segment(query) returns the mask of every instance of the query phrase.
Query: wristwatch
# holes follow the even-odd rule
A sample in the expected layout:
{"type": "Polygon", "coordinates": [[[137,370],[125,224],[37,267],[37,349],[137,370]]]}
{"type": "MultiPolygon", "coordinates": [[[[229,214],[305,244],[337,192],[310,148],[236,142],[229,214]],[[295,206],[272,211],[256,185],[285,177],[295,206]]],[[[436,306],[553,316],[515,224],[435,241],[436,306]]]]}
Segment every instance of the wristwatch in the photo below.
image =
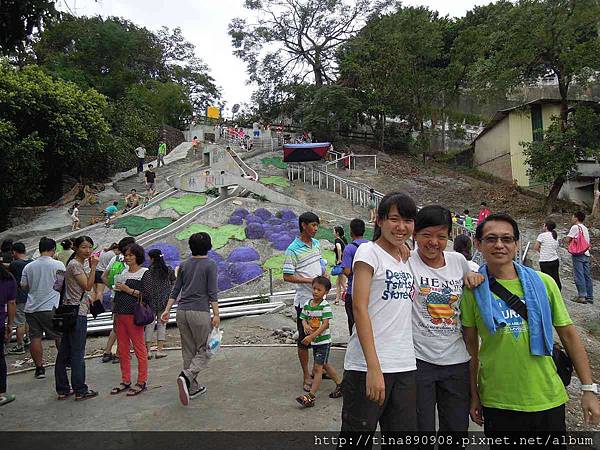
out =
{"type": "Polygon", "coordinates": [[[595,383],[591,383],[593,384],[582,384],[581,386],[581,390],[584,391],[588,391],[598,394],[598,385],[595,383]]]}

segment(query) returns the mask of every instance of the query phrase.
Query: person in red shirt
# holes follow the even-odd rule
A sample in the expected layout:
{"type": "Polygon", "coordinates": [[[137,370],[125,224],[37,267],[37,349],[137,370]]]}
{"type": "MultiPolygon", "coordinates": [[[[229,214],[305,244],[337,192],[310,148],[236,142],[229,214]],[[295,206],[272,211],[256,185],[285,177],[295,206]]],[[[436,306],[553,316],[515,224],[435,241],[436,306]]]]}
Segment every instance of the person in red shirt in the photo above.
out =
{"type": "Polygon", "coordinates": [[[478,216],[478,224],[484,221],[491,213],[491,212],[487,206],[486,202],[481,202],[480,208],[478,216]]]}

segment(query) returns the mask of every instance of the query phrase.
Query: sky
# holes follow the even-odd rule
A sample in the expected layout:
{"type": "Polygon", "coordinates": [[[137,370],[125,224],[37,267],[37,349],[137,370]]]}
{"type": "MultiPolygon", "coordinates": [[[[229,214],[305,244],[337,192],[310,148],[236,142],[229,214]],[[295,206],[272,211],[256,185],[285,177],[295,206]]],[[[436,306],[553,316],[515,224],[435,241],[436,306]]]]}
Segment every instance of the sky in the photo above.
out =
{"type": "MultiPolygon", "coordinates": [[[[246,86],[246,75],[244,63],[233,55],[233,48],[227,31],[229,22],[236,17],[250,17],[250,12],[242,7],[245,0],[57,0],[58,10],[69,11],[79,16],[117,16],[126,18],[136,24],[155,31],[164,26],[171,28],[180,27],[185,38],[196,46],[196,56],[200,57],[211,69],[211,74],[220,88],[229,108],[236,103],[248,102],[252,92],[252,86],[246,86]]],[[[406,0],[402,3],[406,6],[427,6],[443,15],[459,17],[475,6],[488,4],[491,0],[432,0],[428,1],[406,0]]]]}

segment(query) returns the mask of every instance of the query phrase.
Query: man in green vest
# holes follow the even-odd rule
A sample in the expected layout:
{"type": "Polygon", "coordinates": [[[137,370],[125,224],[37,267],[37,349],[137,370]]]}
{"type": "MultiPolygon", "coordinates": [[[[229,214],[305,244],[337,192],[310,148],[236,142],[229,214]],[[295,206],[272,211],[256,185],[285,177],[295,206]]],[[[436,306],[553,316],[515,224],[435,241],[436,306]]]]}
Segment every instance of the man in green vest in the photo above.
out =
{"type": "Polygon", "coordinates": [[[157,168],[165,165],[164,158],[167,152],[167,147],[165,141],[161,142],[158,148],[157,161],[157,168]]]}

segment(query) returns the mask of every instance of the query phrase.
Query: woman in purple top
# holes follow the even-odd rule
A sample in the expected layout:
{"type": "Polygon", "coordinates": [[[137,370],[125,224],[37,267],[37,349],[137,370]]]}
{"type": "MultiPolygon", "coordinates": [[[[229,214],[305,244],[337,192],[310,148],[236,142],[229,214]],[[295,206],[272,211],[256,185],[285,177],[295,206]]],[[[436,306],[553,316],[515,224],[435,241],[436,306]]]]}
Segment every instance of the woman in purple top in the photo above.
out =
{"type": "Polygon", "coordinates": [[[0,357],[0,407],[15,400],[15,396],[7,393],[7,368],[4,353],[4,345],[5,339],[9,340],[11,336],[16,312],[16,300],[17,286],[14,278],[4,265],[0,263],[0,357]],[[8,322],[5,327],[6,317],[6,310],[8,310],[8,322]]]}

